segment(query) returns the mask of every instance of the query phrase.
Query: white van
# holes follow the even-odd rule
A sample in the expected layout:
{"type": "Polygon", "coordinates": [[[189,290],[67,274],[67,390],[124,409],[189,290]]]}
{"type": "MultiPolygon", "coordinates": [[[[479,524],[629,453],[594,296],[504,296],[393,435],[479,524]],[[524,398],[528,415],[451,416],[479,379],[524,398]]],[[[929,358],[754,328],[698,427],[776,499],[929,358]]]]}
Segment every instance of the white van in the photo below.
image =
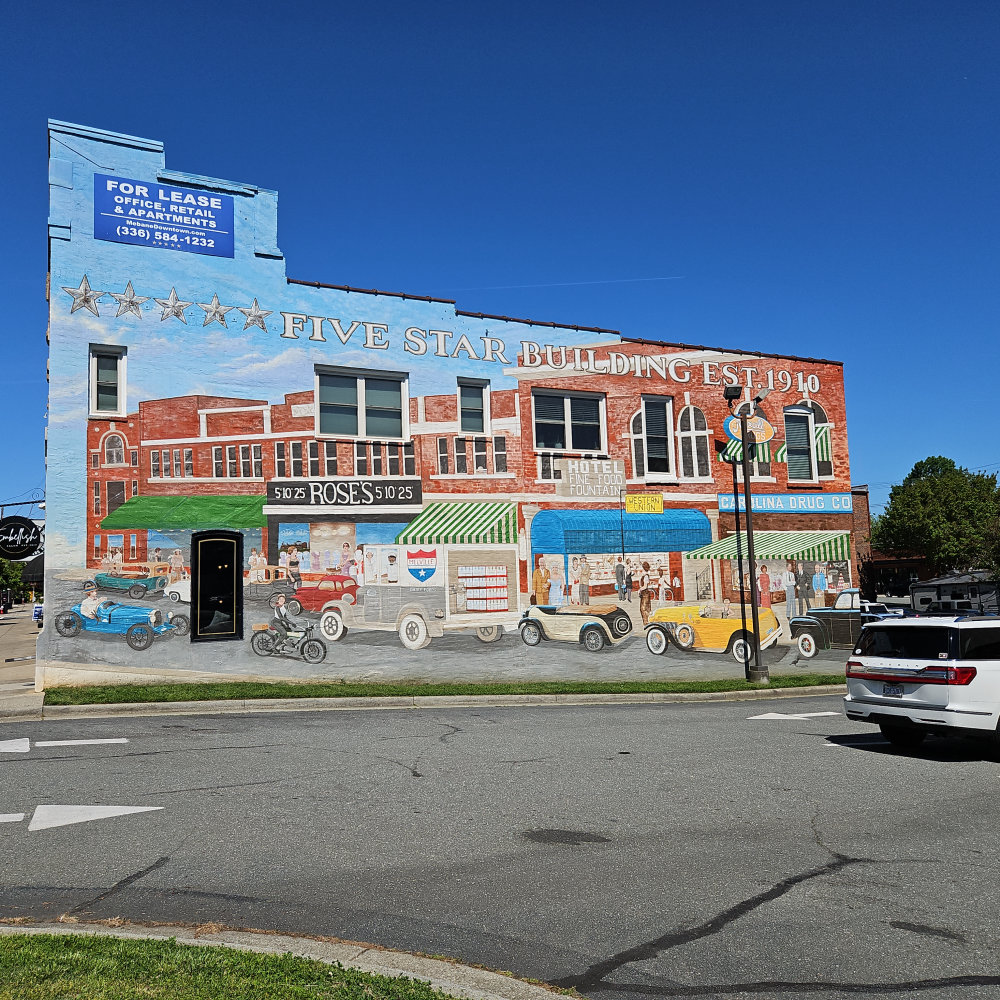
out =
{"type": "Polygon", "coordinates": [[[877,725],[892,744],[903,747],[917,746],[929,733],[964,731],[990,737],[1000,745],[1000,619],[992,614],[879,621],[865,625],[846,667],[848,693],[844,701],[847,718],[877,725]]]}

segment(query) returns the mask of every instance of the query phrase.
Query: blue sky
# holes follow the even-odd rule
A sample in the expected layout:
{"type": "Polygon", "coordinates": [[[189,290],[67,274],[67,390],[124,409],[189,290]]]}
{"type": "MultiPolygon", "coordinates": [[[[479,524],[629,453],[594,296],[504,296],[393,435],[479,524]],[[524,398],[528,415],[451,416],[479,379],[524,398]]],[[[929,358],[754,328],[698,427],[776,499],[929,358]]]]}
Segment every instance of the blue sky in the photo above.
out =
{"type": "Polygon", "coordinates": [[[0,503],[41,495],[45,406],[46,119],[51,117],[165,141],[168,168],[252,183],[279,190],[279,240],[290,277],[453,298],[462,309],[615,329],[628,336],[835,359],[845,362],[852,480],[871,485],[875,510],[918,459],[941,453],[970,468],[1000,471],[996,431],[999,213],[996,112],[1000,95],[1000,5],[993,2],[909,2],[507,3],[493,6],[429,1],[419,5],[176,3],[169,8],[96,2],[10,9],[0,39],[4,140],[0,177],[5,204],[3,279],[6,433],[0,441],[0,503]]]}

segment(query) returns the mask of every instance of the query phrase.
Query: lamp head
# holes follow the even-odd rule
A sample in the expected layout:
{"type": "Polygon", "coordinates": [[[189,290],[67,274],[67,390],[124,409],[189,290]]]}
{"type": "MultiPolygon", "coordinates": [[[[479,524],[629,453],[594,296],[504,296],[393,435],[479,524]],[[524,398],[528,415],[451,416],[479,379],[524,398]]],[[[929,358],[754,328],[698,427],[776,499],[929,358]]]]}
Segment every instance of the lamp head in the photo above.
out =
{"type": "Polygon", "coordinates": [[[737,385],[726,385],[723,394],[725,400],[732,402],[740,398],[743,394],[743,388],[737,385]]]}
{"type": "Polygon", "coordinates": [[[754,402],[758,403],[762,402],[765,397],[773,390],[767,387],[762,387],[756,394],[754,398],[754,402]]]}

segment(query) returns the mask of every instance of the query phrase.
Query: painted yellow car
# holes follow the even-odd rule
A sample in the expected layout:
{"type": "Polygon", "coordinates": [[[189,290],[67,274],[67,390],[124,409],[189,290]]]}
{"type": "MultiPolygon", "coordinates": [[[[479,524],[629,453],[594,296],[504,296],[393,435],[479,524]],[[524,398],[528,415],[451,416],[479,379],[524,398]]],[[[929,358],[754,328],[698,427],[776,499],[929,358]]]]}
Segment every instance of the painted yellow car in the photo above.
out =
{"type": "MultiPolygon", "coordinates": [[[[658,609],[652,614],[646,627],[646,644],[649,651],[658,655],[663,654],[671,641],[680,648],[716,652],[730,652],[739,663],[745,663],[745,653],[753,654],[752,636],[749,610],[747,616],[747,631],[743,630],[739,608],[734,608],[727,602],[723,604],[689,605],[658,609]]],[[[760,650],[765,649],[776,643],[782,631],[774,612],[768,608],[759,608],[758,613],[760,632],[760,650]]]]}

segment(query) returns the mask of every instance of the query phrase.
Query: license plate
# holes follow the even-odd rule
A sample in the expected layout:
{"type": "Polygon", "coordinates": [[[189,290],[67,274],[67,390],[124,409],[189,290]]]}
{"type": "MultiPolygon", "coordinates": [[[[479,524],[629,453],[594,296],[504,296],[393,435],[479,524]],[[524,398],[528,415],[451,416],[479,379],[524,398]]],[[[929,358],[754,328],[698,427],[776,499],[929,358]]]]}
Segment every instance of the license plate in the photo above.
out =
{"type": "Polygon", "coordinates": [[[902,697],[903,693],[903,686],[900,684],[894,684],[884,683],[882,691],[883,696],[890,697],[902,697]]]}

